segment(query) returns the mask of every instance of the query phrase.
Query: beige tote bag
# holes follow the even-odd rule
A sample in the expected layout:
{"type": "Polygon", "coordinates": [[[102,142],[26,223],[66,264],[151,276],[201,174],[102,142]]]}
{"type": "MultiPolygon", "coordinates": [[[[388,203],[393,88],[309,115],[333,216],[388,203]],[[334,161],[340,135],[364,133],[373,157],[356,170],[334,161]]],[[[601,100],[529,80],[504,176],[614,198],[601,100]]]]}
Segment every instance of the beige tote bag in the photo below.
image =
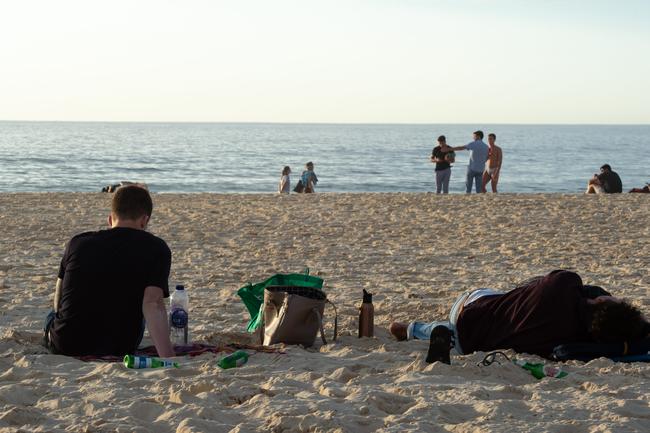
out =
{"type": "Polygon", "coordinates": [[[338,319],[335,306],[327,298],[323,291],[315,288],[271,286],[264,289],[263,325],[261,329],[261,341],[263,345],[270,345],[278,343],[293,344],[299,344],[308,347],[313,345],[319,330],[323,344],[327,344],[324,331],[323,318],[325,304],[329,303],[334,307],[335,315],[334,324],[333,341],[336,341],[338,329],[338,319]]]}

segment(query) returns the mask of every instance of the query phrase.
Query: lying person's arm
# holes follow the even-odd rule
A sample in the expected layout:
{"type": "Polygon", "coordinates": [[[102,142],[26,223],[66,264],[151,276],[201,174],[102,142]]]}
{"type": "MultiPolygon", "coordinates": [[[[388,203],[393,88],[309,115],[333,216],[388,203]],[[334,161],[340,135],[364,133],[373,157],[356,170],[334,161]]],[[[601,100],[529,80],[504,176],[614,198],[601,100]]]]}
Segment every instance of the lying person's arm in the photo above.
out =
{"type": "Polygon", "coordinates": [[[175,355],[169,336],[169,327],[167,319],[167,311],[164,303],[163,292],[161,288],[154,286],[149,286],[145,288],[142,306],[142,311],[146,322],[147,328],[156,348],[157,352],[160,357],[174,357],[175,355]]]}

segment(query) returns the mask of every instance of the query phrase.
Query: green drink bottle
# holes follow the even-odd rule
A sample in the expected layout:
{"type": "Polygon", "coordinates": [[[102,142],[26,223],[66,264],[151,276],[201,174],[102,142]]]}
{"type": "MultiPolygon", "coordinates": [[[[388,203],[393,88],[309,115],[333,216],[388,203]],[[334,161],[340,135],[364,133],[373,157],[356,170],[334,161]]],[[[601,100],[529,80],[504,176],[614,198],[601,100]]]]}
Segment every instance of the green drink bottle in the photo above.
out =
{"type": "Polygon", "coordinates": [[[556,367],[543,364],[544,363],[531,363],[521,360],[516,359],[512,361],[517,365],[529,371],[535,378],[540,379],[544,377],[562,378],[567,376],[568,373],[556,367]]]}
{"type": "Polygon", "coordinates": [[[124,360],[124,365],[128,368],[136,369],[149,368],[163,368],[170,367],[179,368],[179,364],[176,362],[168,361],[153,357],[138,356],[130,355],[125,355],[124,360]]]}
{"type": "Polygon", "coordinates": [[[217,365],[223,369],[228,369],[238,367],[246,363],[249,357],[248,353],[242,350],[239,350],[227,356],[222,358],[218,361],[217,365]]]}

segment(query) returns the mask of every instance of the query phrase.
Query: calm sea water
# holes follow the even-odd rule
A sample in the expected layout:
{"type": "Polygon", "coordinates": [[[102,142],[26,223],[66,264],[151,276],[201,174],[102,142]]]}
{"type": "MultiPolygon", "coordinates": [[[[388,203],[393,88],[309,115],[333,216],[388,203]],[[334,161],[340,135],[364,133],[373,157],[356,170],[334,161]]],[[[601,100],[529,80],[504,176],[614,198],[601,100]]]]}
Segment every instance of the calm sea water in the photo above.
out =
{"type": "MultiPolygon", "coordinates": [[[[282,167],[289,164],[293,169],[292,186],[306,162],[313,161],[320,181],[317,192],[361,192],[430,191],[435,189],[433,166],[428,160],[436,137],[444,133],[450,145],[462,145],[471,141],[472,131],[479,128],[497,134],[497,144],[503,148],[504,160],[500,182],[500,192],[582,192],[587,179],[605,162],[621,175],[625,189],[650,183],[649,156],[650,126],[482,125],[398,125],[151,123],[0,122],[0,191],[98,191],[105,185],[125,180],[146,182],[154,192],[275,192],[282,167]]],[[[468,157],[467,152],[459,152],[452,173],[450,191],[456,193],[464,192],[464,178],[468,157]]]]}

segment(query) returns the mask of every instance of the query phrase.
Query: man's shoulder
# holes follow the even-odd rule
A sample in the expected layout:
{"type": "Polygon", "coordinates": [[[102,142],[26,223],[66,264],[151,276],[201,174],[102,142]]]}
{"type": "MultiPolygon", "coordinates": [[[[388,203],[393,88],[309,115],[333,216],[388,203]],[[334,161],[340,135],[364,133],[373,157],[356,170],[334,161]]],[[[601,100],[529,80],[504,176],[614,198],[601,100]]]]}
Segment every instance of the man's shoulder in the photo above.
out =
{"type": "Polygon", "coordinates": [[[581,277],[577,273],[566,270],[555,270],[550,273],[540,281],[540,285],[547,290],[555,290],[566,291],[572,288],[579,290],[582,288],[583,284],[581,277]]]}
{"type": "Polygon", "coordinates": [[[129,243],[129,241],[141,244],[146,244],[154,248],[166,251],[170,251],[166,242],[161,238],[144,230],[114,228],[105,230],[84,232],[76,235],[70,240],[69,244],[73,246],[89,242],[94,243],[98,243],[109,242],[117,238],[124,239],[129,243]]]}
{"type": "Polygon", "coordinates": [[[145,239],[149,242],[154,246],[159,248],[165,251],[166,252],[171,252],[169,247],[166,242],[161,238],[149,232],[142,230],[140,232],[144,239],[145,239]]]}
{"type": "Polygon", "coordinates": [[[83,232],[75,235],[69,240],[68,245],[73,246],[71,245],[76,245],[83,242],[94,239],[100,232],[98,231],[86,231],[88,232],[83,232]]]}

